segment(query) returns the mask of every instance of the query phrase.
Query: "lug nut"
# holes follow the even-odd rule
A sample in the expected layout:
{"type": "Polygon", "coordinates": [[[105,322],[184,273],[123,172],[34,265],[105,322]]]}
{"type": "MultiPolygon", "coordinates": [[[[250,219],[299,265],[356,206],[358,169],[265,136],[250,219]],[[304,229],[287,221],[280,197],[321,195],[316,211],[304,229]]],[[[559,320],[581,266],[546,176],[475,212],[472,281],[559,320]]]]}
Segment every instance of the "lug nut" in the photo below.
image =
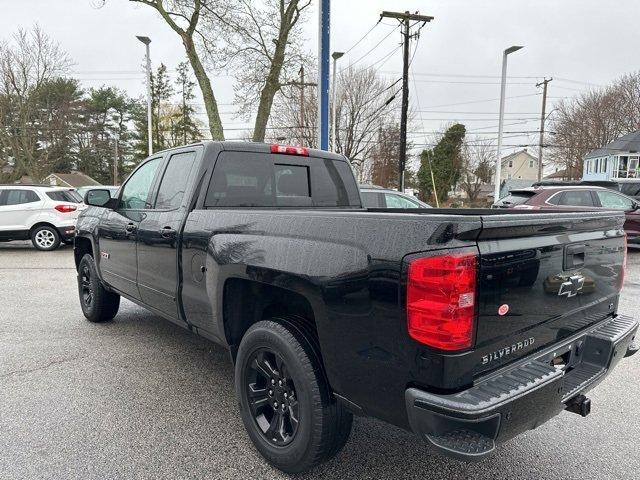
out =
{"type": "Polygon", "coordinates": [[[274,402],[274,408],[278,408],[278,402],[274,402]]]}
{"type": "Polygon", "coordinates": [[[272,378],[271,380],[271,384],[274,385],[275,385],[275,379],[272,378]]]}
{"type": "Polygon", "coordinates": [[[286,398],[288,398],[288,394],[286,391],[284,394],[285,399],[286,398]]]}
{"type": "Polygon", "coordinates": [[[271,390],[269,390],[268,393],[269,396],[272,396],[273,395],[273,391],[271,390]]]}
{"type": "Polygon", "coordinates": [[[282,386],[283,382],[282,384],[282,380],[279,380],[278,383],[279,386],[282,386]]]}

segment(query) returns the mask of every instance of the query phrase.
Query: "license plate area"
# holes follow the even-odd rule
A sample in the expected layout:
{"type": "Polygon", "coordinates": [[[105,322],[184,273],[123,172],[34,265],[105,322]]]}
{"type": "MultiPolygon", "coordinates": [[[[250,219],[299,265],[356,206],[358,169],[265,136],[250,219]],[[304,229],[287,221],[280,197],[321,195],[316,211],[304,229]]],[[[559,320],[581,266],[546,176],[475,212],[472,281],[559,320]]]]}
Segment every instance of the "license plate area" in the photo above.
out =
{"type": "Polygon", "coordinates": [[[583,337],[570,343],[564,345],[542,357],[541,360],[558,370],[562,371],[566,374],[572,370],[582,362],[582,353],[585,341],[583,337]]]}

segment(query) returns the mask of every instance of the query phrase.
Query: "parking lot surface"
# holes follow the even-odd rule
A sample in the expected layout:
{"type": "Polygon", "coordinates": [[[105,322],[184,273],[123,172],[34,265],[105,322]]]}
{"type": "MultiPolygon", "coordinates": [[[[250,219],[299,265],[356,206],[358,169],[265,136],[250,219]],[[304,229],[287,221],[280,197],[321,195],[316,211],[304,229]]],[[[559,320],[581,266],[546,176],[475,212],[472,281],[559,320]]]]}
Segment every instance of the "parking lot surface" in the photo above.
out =
{"type": "MultiPolygon", "coordinates": [[[[78,304],[72,250],[69,246],[54,252],[37,252],[27,243],[0,244],[0,479],[227,478],[277,479],[289,477],[269,467],[254,450],[242,426],[235,401],[232,366],[227,351],[124,300],[114,322],[94,325],[84,320],[78,304]]],[[[334,460],[299,478],[348,479],[450,479],[485,478],[640,479],[640,355],[622,362],[613,374],[590,394],[593,413],[585,419],[566,412],[542,426],[499,447],[495,456],[473,465],[432,455],[427,446],[413,435],[369,418],[356,418],[350,442],[334,460]]],[[[620,307],[622,313],[640,316],[640,252],[632,251],[620,307]]]]}

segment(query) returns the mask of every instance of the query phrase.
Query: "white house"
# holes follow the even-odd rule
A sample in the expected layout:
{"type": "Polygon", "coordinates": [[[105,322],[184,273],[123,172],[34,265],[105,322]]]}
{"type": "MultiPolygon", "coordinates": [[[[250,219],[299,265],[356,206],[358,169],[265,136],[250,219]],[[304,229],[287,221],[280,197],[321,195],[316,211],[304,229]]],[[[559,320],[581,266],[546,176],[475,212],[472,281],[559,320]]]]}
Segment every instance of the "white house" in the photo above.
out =
{"type": "Polygon", "coordinates": [[[631,178],[640,178],[640,130],[623,136],[613,142],[599,149],[593,151],[587,154],[583,162],[583,180],[609,180],[631,178]]]}

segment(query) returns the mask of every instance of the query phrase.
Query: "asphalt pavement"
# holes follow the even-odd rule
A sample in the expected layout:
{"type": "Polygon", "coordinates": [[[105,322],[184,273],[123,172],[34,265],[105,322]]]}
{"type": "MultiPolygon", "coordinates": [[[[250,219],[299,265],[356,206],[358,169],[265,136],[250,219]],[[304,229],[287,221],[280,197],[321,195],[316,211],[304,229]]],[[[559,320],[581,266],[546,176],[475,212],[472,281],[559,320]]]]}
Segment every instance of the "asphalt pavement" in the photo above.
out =
{"type": "MultiPolygon", "coordinates": [[[[71,247],[52,252],[38,252],[26,243],[0,244],[0,479],[230,478],[280,479],[289,477],[268,466],[255,451],[241,424],[234,395],[233,370],[227,351],[124,300],[115,321],[103,325],[86,322],[79,308],[71,247]]],[[[566,412],[538,428],[500,446],[494,456],[472,465],[436,456],[414,435],[372,419],[357,417],[348,445],[334,460],[299,478],[347,479],[464,479],[468,478],[515,479],[639,479],[640,471],[640,354],[621,363],[605,382],[590,393],[592,412],[586,419],[566,412]]],[[[640,252],[632,251],[620,308],[621,313],[640,315],[640,252]]]]}

